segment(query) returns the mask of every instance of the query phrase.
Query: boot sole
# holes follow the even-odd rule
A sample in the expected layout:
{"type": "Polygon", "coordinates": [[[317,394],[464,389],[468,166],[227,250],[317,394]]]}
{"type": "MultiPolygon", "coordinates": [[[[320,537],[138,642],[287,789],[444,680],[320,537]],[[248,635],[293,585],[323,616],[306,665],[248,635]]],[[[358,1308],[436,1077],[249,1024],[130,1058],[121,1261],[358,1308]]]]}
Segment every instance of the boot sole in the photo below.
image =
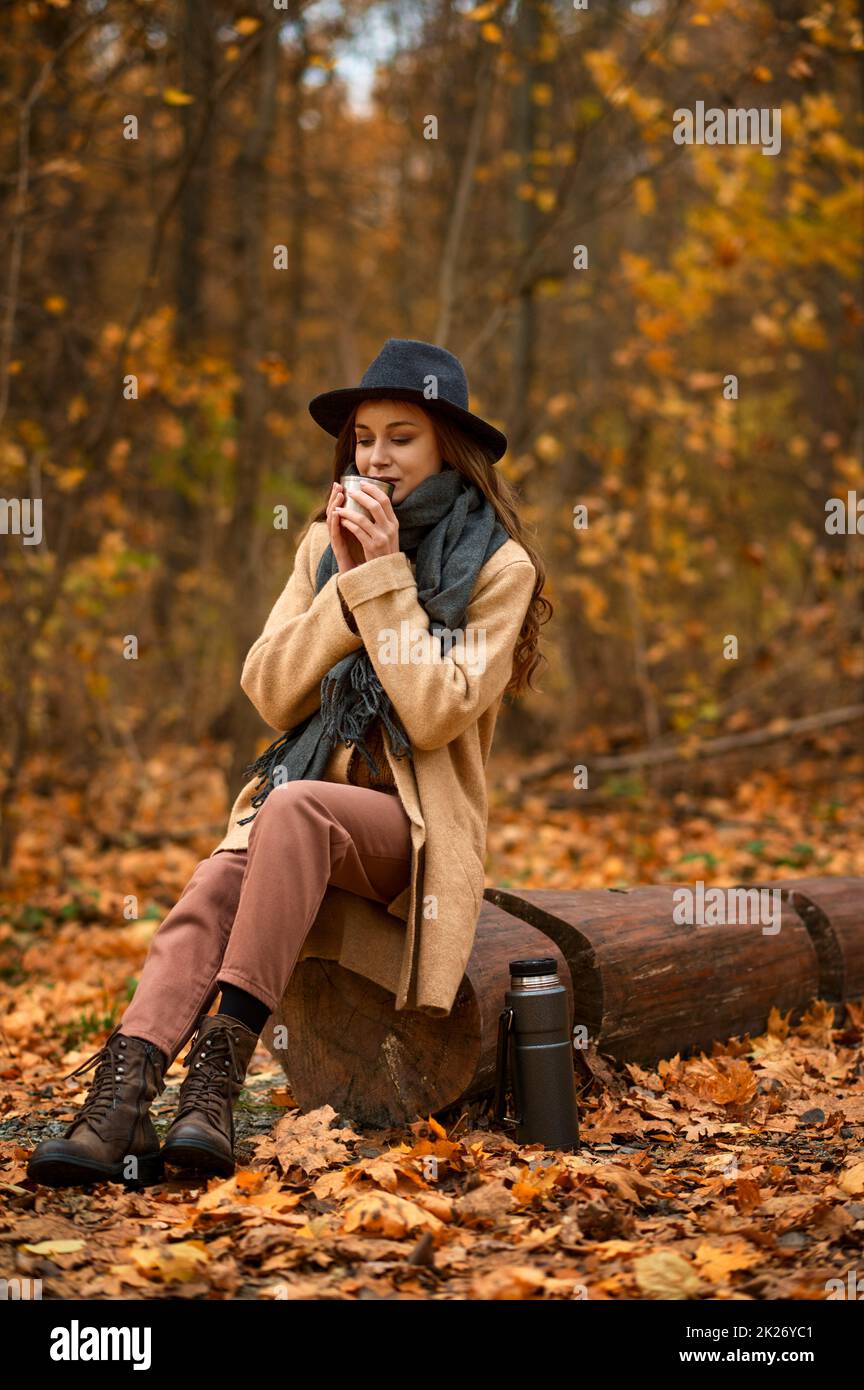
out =
{"type": "Polygon", "coordinates": [[[113,1165],[106,1165],[83,1157],[65,1158],[58,1155],[32,1159],[27,1169],[27,1176],[40,1184],[51,1186],[83,1185],[106,1181],[121,1182],[129,1188],[150,1185],[164,1180],[164,1166],[161,1154],[139,1157],[138,1166],[139,1170],[137,1178],[128,1178],[123,1174],[124,1165],[122,1161],[113,1165]]]}
{"type": "Polygon", "coordinates": [[[201,1143],[185,1142],[173,1144],[167,1140],[161,1151],[161,1156],[166,1163],[184,1169],[192,1169],[228,1177],[233,1174],[236,1166],[233,1158],[227,1158],[224,1153],[201,1143]]]}

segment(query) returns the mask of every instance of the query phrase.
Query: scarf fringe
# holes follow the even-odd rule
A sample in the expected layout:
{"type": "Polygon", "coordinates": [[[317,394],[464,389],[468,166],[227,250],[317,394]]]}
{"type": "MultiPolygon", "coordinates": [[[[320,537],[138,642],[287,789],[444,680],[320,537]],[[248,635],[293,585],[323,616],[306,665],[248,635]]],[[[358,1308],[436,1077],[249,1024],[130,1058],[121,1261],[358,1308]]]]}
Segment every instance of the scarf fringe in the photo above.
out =
{"type": "Polygon", "coordinates": [[[398,758],[412,755],[410,740],[375,672],[367,653],[363,651],[352,665],[348,677],[348,684],[354,697],[353,701],[343,701],[341,707],[337,697],[340,679],[327,675],[322,683],[321,713],[323,734],[331,743],[342,742],[347,746],[355,745],[374,777],[379,775],[379,767],[367,746],[365,736],[370,723],[379,718],[389,735],[394,754],[398,758]]]}
{"type": "Polygon", "coordinates": [[[258,810],[274,787],[273,773],[279,760],[279,755],[293,739],[297,729],[287,731],[275,740],[251,763],[244,768],[242,775],[250,779],[257,772],[262,773],[255,790],[250,799],[251,804],[257,808],[253,814],[237,821],[238,825],[243,825],[255,819],[258,810]]]}

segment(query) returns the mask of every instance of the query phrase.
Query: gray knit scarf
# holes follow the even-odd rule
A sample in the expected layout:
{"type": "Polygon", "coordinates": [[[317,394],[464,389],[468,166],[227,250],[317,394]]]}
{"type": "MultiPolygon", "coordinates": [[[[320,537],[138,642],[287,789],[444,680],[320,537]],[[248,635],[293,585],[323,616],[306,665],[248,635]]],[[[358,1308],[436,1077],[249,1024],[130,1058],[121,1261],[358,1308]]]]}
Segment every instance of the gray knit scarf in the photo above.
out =
{"type": "MultiPolygon", "coordinates": [[[[428,476],[393,510],[399,522],[399,548],[415,556],[417,598],[429,616],[432,634],[461,629],[478,572],[509,536],[486,496],[461,473],[446,464],[441,472],[428,476]]],[[[388,732],[395,757],[413,756],[410,741],[399,717],[378,678],[364,645],[337,661],[321,680],[319,709],[277,739],[243,772],[247,777],[262,774],[250,802],[257,810],[237,824],[251,822],[273,787],[294,780],[320,780],[336,743],[354,744],[375,776],[379,770],[364,741],[371,722],[379,718],[388,732]]],[[[339,569],[329,543],[319,562],[316,578],[316,593],[339,569]]],[[[353,460],[343,471],[360,474],[353,460]]]]}

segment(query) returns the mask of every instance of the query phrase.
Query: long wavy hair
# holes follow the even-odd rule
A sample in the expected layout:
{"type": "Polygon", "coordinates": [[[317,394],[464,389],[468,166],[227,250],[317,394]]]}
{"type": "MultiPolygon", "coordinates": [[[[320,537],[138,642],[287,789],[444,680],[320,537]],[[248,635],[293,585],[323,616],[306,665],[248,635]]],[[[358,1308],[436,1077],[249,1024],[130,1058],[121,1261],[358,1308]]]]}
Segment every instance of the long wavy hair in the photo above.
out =
{"type": "MultiPolygon", "coordinates": [[[[523,693],[526,688],[537,689],[531,679],[540,661],[546,661],[545,655],[538,650],[540,627],[551,619],[553,611],[551,602],[542,595],[546,574],[542,558],[531,544],[518,512],[518,498],[514,489],[497,469],[489,454],[481,444],[443,414],[422,406],[433,426],[441,458],[472,482],[488,499],[508,534],[522,546],[534,566],[536,575],[533,594],[515,646],[512,673],[504,693],[513,696],[523,693]]],[[[359,403],[347,419],[336,440],[333,465],[333,481],[337,481],[355,454],[355,419],[359,403]]],[[[304,536],[313,523],[326,520],[326,502],[310,516],[298,541],[304,536]]]]}

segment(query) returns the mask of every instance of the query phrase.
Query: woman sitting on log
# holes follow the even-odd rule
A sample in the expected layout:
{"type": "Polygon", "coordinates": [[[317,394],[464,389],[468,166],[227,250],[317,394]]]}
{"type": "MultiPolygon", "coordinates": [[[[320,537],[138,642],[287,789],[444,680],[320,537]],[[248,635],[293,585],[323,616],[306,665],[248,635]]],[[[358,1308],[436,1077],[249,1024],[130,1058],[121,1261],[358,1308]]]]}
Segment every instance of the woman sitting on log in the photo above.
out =
{"type": "MultiPolygon", "coordinates": [[[[357,387],[328,391],[309,402],[310,414],[336,441],[331,493],[301,537],[291,576],[244,663],[240,684],[265,721],[282,734],[247,770],[253,775],[234,803],[225,837],[197,869],[153,937],[134,996],[104,1046],[71,1076],[97,1066],[87,1099],[62,1138],[43,1140],[30,1159],[28,1175],[50,1184],[159,1181],[165,1164],[223,1174],[234,1172],[234,1106],[260,1033],[285,990],[329,884],[376,901],[406,922],[403,958],[391,981],[396,1006],[444,1017],[452,1007],[471,949],[483,892],[487,802],[485,769],[501,699],[526,687],[537,664],[545,571],[523,533],[512,490],[493,468],[506,449],[506,436],[468,409],[467,379],[459,359],[438,346],[414,340],[388,339],[357,387]],[[161,1150],[149,1111],[167,1068],[194,1033],[177,1112],[161,1150]],[[348,486],[361,511],[348,510],[344,477],[348,486]]],[[[381,976],[383,966],[365,940],[351,942],[350,968],[381,976]]]]}

